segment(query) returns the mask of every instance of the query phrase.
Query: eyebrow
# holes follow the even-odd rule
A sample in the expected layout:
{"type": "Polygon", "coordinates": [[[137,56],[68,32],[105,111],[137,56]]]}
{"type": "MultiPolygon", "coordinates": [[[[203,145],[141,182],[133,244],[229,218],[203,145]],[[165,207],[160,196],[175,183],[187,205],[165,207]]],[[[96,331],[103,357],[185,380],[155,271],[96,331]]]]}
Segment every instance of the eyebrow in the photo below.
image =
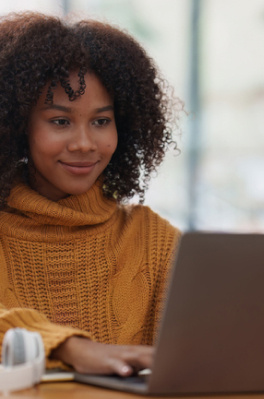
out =
{"type": "MultiPolygon", "coordinates": [[[[56,104],[48,104],[42,108],[42,110],[46,110],[53,109],[61,111],[68,113],[72,112],[72,108],[56,104]]],[[[103,107],[97,108],[96,107],[95,112],[98,113],[109,111],[113,111],[114,109],[115,108],[111,105],[108,105],[103,107]]]]}
{"type": "Polygon", "coordinates": [[[68,107],[55,104],[48,104],[46,105],[40,109],[45,110],[53,109],[66,112],[71,112],[72,108],[68,107]]]}
{"type": "Polygon", "coordinates": [[[109,105],[104,107],[98,108],[96,110],[97,113],[109,111],[113,111],[114,109],[115,108],[111,105],[109,105]]]}

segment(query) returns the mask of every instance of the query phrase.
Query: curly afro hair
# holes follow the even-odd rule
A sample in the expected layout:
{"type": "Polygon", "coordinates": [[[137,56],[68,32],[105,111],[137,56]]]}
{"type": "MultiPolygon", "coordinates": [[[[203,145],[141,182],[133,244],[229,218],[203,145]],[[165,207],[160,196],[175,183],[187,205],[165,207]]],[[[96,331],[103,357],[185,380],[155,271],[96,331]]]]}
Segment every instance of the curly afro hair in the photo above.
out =
{"type": "MultiPolygon", "coordinates": [[[[94,73],[105,87],[114,100],[114,108],[118,137],[118,147],[104,173],[104,194],[108,197],[114,197],[119,201],[132,197],[138,193],[141,203],[151,175],[161,162],[172,140],[172,131],[178,119],[178,112],[181,108],[181,101],[168,95],[169,86],[159,75],[153,60],[149,58],[142,47],[129,35],[111,25],[91,20],[87,20],[71,23],[58,18],[30,12],[15,14],[11,14],[0,19],[0,139],[1,143],[0,160],[0,205],[3,206],[17,177],[21,176],[22,162],[28,155],[27,128],[30,113],[32,108],[36,103],[44,87],[49,84],[46,101],[52,102],[54,88],[59,84],[63,87],[71,100],[83,94],[85,89],[84,74],[88,72],[94,73]],[[80,81],[80,89],[74,92],[69,83],[70,72],[78,70],[80,81]]],[[[26,179],[26,173],[22,174],[26,179]]]]}

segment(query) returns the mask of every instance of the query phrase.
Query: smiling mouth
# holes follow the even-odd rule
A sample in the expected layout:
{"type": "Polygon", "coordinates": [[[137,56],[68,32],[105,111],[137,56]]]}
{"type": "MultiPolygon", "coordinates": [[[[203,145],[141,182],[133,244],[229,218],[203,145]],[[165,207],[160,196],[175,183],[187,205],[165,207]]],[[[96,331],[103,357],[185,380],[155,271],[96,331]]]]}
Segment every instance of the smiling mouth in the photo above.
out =
{"type": "Polygon", "coordinates": [[[65,162],[59,161],[59,162],[63,168],[67,171],[72,174],[79,175],[83,175],[91,173],[95,167],[97,165],[98,161],[92,162],[65,162]]]}

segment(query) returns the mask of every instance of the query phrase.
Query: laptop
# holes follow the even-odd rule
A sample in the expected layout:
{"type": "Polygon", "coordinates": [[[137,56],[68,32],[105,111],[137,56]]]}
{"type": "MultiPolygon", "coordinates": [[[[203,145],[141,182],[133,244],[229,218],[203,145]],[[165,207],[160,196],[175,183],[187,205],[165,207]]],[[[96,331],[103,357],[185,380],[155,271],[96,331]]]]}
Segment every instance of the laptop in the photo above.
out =
{"type": "Polygon", "coordinates": [[[172,270],[169,288],[156,347],[154,361],[151,374],[145,377],[133,376],[126,378],[110,376],[87,375],[74,373],[74,380],[81,382],[124,391],[155,395],[246,392],[264,391],[264,235],[257,234],[202,233],[189,232],[183,234],[172,270]]]}

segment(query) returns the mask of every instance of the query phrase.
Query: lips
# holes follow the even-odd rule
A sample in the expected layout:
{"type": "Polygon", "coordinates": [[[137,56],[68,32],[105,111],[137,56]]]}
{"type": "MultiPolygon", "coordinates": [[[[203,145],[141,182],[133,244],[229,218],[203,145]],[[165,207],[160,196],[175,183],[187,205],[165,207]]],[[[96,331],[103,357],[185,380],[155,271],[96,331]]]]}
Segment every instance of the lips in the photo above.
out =
{"type": "Polygon", "coordinates": [[[67,171],[72,174],[77,175],[83,175],[91,173],[95,167],[97,165],[98,161],[90,162],[84,162],[80,161],[72,162],[65,162],[59,161],[60,165],[67,171]]]}

